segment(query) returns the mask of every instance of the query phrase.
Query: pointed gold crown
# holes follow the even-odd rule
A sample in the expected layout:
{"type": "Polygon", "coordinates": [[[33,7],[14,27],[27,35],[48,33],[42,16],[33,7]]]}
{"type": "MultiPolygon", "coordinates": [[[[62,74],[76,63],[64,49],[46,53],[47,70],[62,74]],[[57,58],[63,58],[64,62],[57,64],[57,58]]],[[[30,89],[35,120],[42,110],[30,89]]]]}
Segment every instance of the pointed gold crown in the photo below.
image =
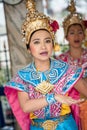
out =
{"type": "Polygon", "coordinates": [[[63,25],[65,37],[67,36],[67,32],[70,25],[75,24],[80,24],[82,27],[84,31],[85,28],[82,18],[81,14],[77,13],[76,14],[76,10],[74,0],[71,0],[71,2],[67,9],[69,9],[67,10],[71,13],[64,19],[63,25]]]}
{"type": "Polygon", "coordinates": [[[53,39],[54,39],[56,30],[57,30],[59,26],[58,26],[57,22],[50,19],[50,17],[48,17],[42,13],[41,13],[36,10],[35,1],[33,0],[27,0],[26,3],[26,7],[28,11],[28,14],[27,12],[25,20],[22,26],[22,31],[23,39],[26,44],[29,44],[30,37],[33,32],[38,30],[41,29],[45,29],[49,31],[53,39]]]}

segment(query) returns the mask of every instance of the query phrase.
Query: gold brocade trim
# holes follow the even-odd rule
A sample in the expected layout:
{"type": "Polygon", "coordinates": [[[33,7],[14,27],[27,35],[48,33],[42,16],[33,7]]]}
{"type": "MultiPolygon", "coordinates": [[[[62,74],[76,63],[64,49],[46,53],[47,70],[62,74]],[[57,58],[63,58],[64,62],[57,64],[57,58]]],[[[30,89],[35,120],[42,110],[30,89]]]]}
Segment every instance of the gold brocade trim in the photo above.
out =
{"type": "Polygon", "coordinates": [[[47,81],[44,81],[39,84],[38,85],[35,89],[37,91],[45,95],[46,94],[50,92],[53,88],[54,86],[47,81]]]}
{"type": "Polygon", "coordinates": [[[62,122],[70,116],[70,114],[66,114],[66,115],[58,117],[58,119],[54,120],[47,120],[43,122],[35,122],[33,119],[31,123],[33,123],[31,124],[38,127],[42,127],[43,129],[44,130],[56,130],[57,125],[62,122]]]}

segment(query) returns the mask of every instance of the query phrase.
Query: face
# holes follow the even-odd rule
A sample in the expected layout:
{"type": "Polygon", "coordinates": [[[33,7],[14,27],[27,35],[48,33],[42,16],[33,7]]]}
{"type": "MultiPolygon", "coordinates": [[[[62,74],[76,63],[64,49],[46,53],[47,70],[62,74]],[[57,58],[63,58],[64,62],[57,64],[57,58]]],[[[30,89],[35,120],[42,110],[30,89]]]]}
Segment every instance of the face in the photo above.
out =
{"type": "Polygon", "coordinates": [[[29,50],[32,55],[34,59],[34,61],[37,61],[35,62],[40,61],[45,61],[49,60],[50,56],[51,57],[53,49],[53,44],[51,36],[49,32],[45,30],[38,30],[40,31],[36,31],[31,37],[30,44],[29,42],[30,46],[29,50]]]}
{"type": "Polygon", "coordinates": [[[69,43],[70,47],[74,47],[77,48],[82,46],[82,42],[84,39],[85,38],[83,30],[81,26],[77,24],[76,25],[72,25],[70,26],[68,31],[67,36],[66,38],[69,43]]]}

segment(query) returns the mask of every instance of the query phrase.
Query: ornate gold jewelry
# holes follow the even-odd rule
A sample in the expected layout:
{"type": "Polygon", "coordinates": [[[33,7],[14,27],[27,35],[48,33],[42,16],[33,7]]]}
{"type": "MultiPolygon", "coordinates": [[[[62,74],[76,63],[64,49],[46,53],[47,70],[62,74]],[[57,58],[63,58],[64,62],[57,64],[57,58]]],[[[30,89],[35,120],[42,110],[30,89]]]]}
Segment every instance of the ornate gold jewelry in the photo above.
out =
{"type": "Polygon", "coordinates": [[[58,124],[58,121],[46,120],[48,121],[45,121],[42,125],[42,126],[44,129],[45,130],[55,130],[58,124]]]}
{"type": "Polygon", "coordinates": [[[76,13],[76,10],[74,0],[71,0],[71,4],[67,7],[69,8],[67,8],[70,13],[64,20],[63,25],[65,37],[67,36],[67,31],[70,25],[75,24],[76,24],[76,23],[81,25],[84,31],[85,28],[82,18],[81,14],[76,13]]]}
{"type": "Polygon", "coordinates": [[[54,52],[60,51],[60,45],[57,43],[55,43],[54,46],[54,52]]]}
{"type": "MultiPolygon", "coordinates": [[[[49,18],[51,17],[48,17],[42,13],[40,13],[36,10],[35,5],[35,4],[34,0],[27,0],[26,5],[26,9],[27,7],[28,12],[26,16],[26,18],[22,26],[22,31],[23,39],[26,44],[29,44],[31,34],[35,31],[41,29],[46,29],[49,33],[50,31],[50,33],[52,37],[53,40],[55,38],[55,34],[54,27],[52,23],[56,23],[51,19],[49,18]]],[[[58,24],[57,21],[56,24],[58,24]]],[[[58,29],[57,27],[56,29],[58,29]]]]}
{"type": "Polygon", "coordinates": [[[46,94],[50,92],[53,88],[54,86],[47,81],[44,81],[39,84],[38,85],[35,89],[37,89],[35,90],[45,95],[46,94]]]}

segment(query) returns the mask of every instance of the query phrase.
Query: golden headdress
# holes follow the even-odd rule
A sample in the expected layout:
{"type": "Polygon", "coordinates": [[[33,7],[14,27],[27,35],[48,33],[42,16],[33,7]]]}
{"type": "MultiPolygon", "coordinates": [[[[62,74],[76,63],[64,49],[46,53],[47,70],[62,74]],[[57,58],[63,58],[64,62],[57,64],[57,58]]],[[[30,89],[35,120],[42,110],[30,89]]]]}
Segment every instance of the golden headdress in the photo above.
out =
{"type": "Polygon", "coordinates": [[[40,29],[45,29],[49,31],[53,39],[54,39],[55,35],[55,33],[59,27],[57,22],[50,19],[50,17],[48,17],[42,13],[38,12],[36,9],[35,5],[35,1],[33,0],[27,0],[26,3],[26,7],[28,11],[27,15],[26,13],[26,18],[22,26],[22,31],[23,39],[26,44],[29,44],[30,37],[33,32],[40,29]]]}
{"type": "Polygon", "coordinates": [[[63,25],[65,37],[67,36],[67,32],[70,25],[75,24],[80,24],[82,27],[84,31],[85,27],[84,24],[81,14],[77,13],[76,14],[76,10],[74,0],[71,0],[71,2],[67,9],[69,9],[67,10],[71,12],[70,13],[64,20],[63,25]]]}

